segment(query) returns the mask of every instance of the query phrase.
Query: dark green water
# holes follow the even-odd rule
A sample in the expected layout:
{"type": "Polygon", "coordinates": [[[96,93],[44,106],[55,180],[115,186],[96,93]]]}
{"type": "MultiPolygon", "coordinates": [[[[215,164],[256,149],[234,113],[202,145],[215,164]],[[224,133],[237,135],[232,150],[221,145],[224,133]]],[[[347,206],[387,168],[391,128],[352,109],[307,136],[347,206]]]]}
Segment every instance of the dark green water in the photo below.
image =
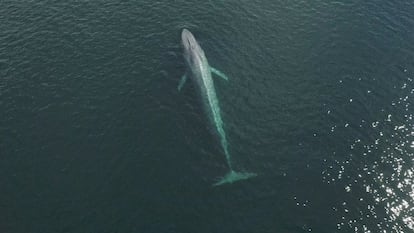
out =
{"type": "Polygon", "coordinates": [[[414,32],[414,1],[269,1],[107,1],[103,0],[67,1],[6,1],[0,3],[0,233],[54,233],[58,232],[159,233],[305,232],[410,232],[414,231],[414,32]],[[180,45],[180,33],[183,28],[190,29],[203,47],[210,64],[228,75],[230,82],[214,81],[235,168],[258,173],[257,177],[230,185],[211,187],[213,183],[228,171],[224,155],[210,133],[194,87],[186,85],[180,94],[176,88],[185,68],[180,45]]]}

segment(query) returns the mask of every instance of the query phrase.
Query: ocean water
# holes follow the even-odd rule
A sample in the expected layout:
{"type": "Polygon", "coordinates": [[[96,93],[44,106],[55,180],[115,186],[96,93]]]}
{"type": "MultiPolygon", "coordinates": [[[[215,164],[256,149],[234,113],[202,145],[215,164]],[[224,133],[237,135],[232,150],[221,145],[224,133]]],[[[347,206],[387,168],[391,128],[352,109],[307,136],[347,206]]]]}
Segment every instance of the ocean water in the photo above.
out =
{"type": "Polygon", "coordinates": [[[106,233],[214,233],[373,232],[414,232],[414,2],[402,0],[378,1],[282,1],[278,0],[140,1],[81,0],[75,1],[15,1],[0,1],[0,232],[5,233],[106,233]],[[180,43],[180,34],[183,27],[191,30],[205,52],[210,64],[229,76],[230,81],[214,80],[232,158],[237,169],[257,173],[257,177],[229,185],[211,187],[228,170],[223,152],[211,134],[194,86],[188,82],[179,93],[176,86],[186,69],[180,43]]]}

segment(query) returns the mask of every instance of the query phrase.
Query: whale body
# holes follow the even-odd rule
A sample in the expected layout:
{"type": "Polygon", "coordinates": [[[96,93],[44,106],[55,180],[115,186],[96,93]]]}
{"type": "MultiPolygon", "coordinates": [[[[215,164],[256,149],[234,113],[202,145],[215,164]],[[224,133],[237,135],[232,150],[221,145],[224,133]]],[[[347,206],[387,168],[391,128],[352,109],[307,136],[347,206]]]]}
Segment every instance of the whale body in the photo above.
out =
{"type": "Polygon", "coordinates": [[[210,66],[203,50],[200,46],[191,32],[187,29],[183,29],[181,36],[184,58],[188,67],[187,71],[183,76],[178,86],[178,90],[182,90],[181,89],[189,76],[193,80],[197,90],[200,95],[204,111],[209,120],[211,128],[220,143],[226,158],[227,164],[230,170],[227,174],[213,185],[219,185],[227,183],[232,183],[239,180],[243,180],[257,175],[253,173],[243,172],[236,172],[233,168],[231,157],[229,151],[229,144],[228,144],[220,111],[219,102],[216,93],[213,81],[212,74],[213,73],[225,80],[229,80],[227,76],[218,70],[210,66]]]}

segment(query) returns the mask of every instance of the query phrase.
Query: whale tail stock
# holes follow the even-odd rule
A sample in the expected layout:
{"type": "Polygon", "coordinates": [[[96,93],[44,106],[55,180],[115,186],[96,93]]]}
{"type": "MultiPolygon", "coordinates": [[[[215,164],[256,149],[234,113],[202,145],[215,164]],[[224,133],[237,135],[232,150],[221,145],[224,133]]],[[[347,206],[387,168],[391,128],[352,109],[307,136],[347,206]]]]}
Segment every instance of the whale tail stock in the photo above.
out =
{"type": "Polygon", "coordinates": [[[257,176],[257,174],[256,173],[244,172],[239,172],[232,170],[230,170],[227,174],[220,179],[220,180],[213,184],[213,186],[217,186],[225,184],[230,184],[238,181],[248,179],[257,176]]]}

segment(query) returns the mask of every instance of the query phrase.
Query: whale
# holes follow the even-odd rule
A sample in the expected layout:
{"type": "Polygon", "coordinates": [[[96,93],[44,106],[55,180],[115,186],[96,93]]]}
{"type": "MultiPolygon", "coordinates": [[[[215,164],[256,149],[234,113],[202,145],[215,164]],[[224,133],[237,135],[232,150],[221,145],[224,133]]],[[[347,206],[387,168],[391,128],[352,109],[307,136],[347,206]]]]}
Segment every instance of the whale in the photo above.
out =
{"type": "Polygon", "coordinates": [[[217,139],[221,146],[222,152],[224,153],[227,164],[229,172],[212,185],[214,186],[233,183],[237,181],[244,180],[256,176],[256,173],[246,172],[242,172],[236,171],[229,150],[229,144],[227,140],[219,105],[219,101],[217,97],[213,80],[212,74],[228,82],[229,78],[224,73],[210,66],[203,50],[191,32],[187,29],[182,29],[181,38],[184,59],[187,66],[187,70],[181,78],[177,88],[180,92],[189,77],[194,84],[201,100],[204,112],[207,116],[212,133],[217,139]]]}

